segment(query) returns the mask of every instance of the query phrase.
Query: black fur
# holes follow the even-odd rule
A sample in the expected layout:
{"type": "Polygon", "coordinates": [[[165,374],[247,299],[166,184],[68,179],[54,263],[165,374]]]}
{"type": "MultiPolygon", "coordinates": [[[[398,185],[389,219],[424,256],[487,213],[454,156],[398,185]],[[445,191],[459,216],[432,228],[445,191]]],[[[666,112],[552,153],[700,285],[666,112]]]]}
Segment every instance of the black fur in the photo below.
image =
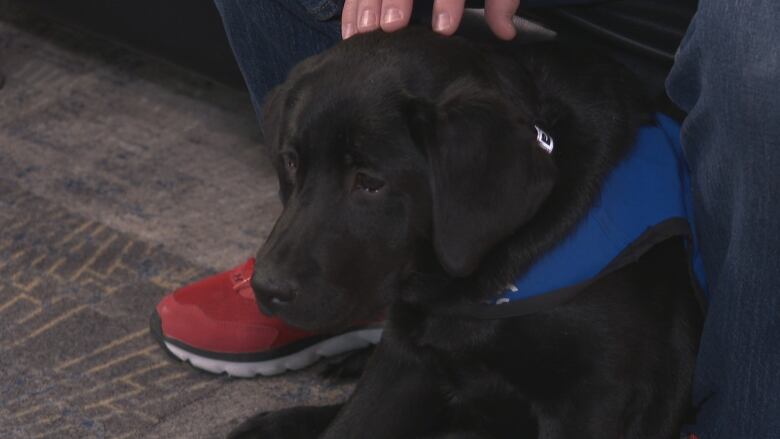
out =
{"type": "Polygon", "coordinates": [[[513,52],[413,28],[399,32],[362,34],[300,64],[266,102],[264,119],[267,144],[278,169],[284,210],[267,242],[260,251],[253,283],[260,306],[298,326],[323,331],[341,328],[390,308],[385,333],[351,398],[342,407],[300,408],[258,415],[233,433],[233,438],[674,438],[686,411],[700,322],[681,243],[670,239],[633,264],[602,279],[567,304],[534,315],[484,321],[451,314],[447,311],[489,296],[522,273],[534,259],[563,237],[589,208],[604,176],[631,147],[638,127],[649,119],[650,110],[631,76],[617,64],[594,53],[547,44],[530,45],[513,52]],[[550,156],[535,144],[535,123],[553,136],[557,148],[550,156]]]}

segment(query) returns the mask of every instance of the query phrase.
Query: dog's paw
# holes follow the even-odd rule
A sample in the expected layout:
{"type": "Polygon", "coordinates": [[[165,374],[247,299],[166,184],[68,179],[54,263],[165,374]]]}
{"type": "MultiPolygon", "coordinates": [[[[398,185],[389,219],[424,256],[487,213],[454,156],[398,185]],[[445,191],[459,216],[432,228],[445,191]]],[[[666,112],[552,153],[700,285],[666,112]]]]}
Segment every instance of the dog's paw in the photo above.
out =
{"type": "Polygon", "coordinates": [[[340,406],[324,406],[320,407],[297,407],[271,412],[264,412],[256,415],[242,423],[229,434],[227,439],[314,439],[322,433],[336,414],[340,406]]]}

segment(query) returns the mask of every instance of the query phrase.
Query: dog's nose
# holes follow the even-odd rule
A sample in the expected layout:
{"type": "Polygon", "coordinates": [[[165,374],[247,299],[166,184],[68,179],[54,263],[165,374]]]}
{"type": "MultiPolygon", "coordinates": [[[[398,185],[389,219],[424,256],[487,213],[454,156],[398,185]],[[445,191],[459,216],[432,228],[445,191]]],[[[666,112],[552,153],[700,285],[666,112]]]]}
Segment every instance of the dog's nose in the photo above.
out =
{"type": "Polygon", "coordinates": [[[297,293],[297,286],[293,281],[287,280],[277,276],[270,276],[264,273],[259,272],[255,272],[252,278],[251,284],[254,291],[260,300],[262,305],[283,305],[293,300],[297,293]]]}

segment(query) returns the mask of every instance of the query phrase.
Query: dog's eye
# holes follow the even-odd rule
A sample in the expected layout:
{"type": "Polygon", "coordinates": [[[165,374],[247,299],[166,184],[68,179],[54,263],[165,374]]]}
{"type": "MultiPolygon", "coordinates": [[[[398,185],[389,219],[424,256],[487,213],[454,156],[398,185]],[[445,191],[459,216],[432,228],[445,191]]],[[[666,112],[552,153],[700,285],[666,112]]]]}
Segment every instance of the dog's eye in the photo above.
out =
{"type": "Polygon", "coordinates": [[[281,156],[284,167],[286,171],[290,176],[294,176],[298,168],[298,159],[297,155],[293,152],[286,152],[281,156]]]}
{"type": "Polygon", "coordinates": [[[363,191],[369,193],[375,193],[379,191],[385,184],[385,182],[377,178],[368,175],[362,172],[357,172],[355,175],[353,186],[353,190],[358,190],[363,191]]]}

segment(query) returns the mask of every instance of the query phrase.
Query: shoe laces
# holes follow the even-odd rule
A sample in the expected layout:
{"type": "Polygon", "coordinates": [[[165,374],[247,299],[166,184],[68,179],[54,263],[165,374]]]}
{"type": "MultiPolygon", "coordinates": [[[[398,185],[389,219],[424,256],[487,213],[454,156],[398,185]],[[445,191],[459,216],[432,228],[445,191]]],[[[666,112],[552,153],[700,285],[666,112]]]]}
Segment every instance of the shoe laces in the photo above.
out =
{"type": "Polygon", "coordinates": [[[251,286],[252,270],[247,270],[246,267],[241,267],[240,269],[236,270],[231,274],[231,278],[233,285],[233,289],[243,297],[254,300],[254,292],[251,286]]]}

